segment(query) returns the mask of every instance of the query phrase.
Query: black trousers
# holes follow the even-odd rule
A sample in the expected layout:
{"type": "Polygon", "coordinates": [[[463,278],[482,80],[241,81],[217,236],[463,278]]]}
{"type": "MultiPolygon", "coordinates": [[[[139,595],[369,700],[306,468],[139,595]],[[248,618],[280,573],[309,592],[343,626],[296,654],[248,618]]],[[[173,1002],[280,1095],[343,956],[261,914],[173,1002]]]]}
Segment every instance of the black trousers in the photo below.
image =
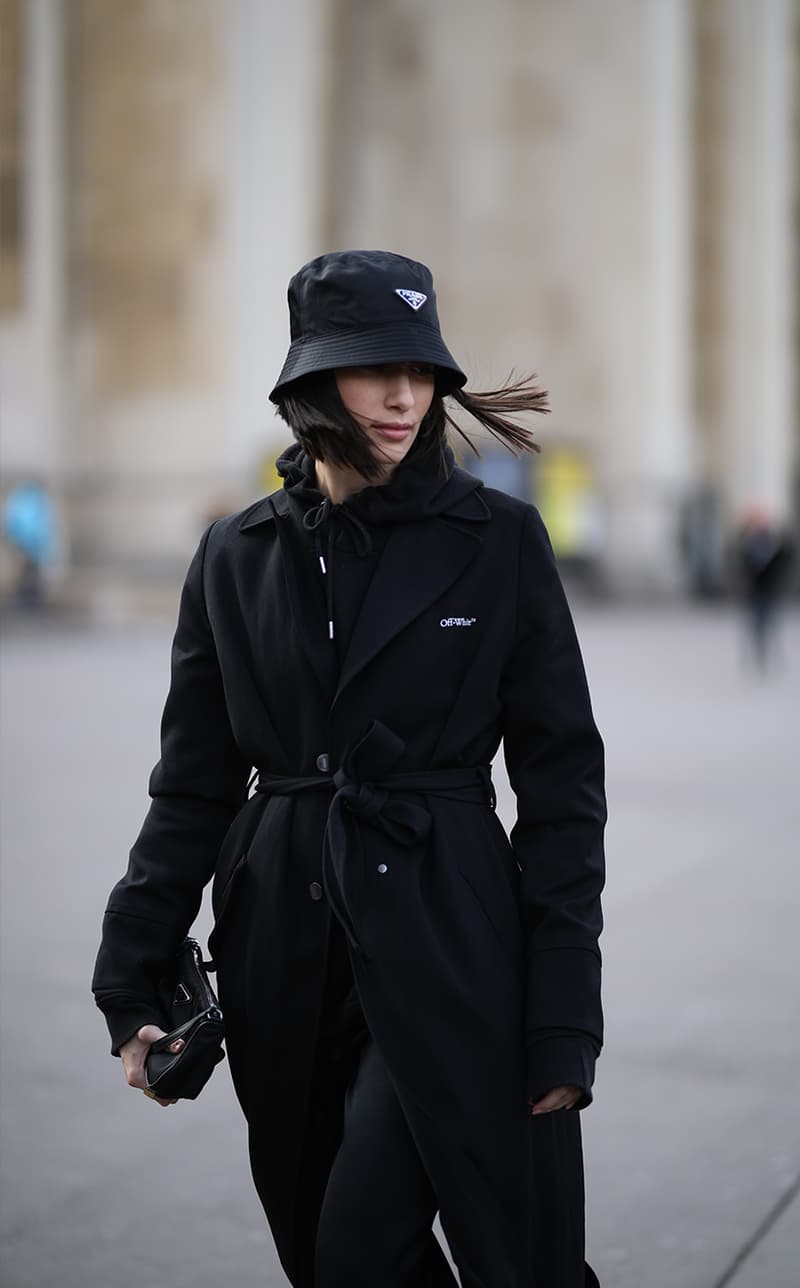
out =
{"type": "Polygon", "coordinates": [[[323,1160],[324,1173],[309,1177],[308,1199],[319,1212],[317,1239],[303,1277],[317,1288],[455,1288],[457,1282],[431,1229],[438,1207],[383,1061],[370,1034],[355,989],[344,936],[334,922],[329,939],[326,987],[311,1102],[311,1125],[317,1157],[323,1160]]]}
{"type": "MultiPolygon", "coordinates": [[[[458,1288],[483,1288],[462,1271],[455,1277],[431,1229],[439,1206],[382,1059],[368,1029],[354,988],[343,942],[338,934],[332,938],[325,1001],[311,1103],[310,1129],[317,1168],[306,1170],[299,1201],[318,1217],[316,1246],[303,1250],[296,1284],[316,1288],[458,1288]]],[[[553,1210],[550,1193],[541,1192],[536,1201],[543,1224],[536,1237],[543,1250],[544,1279],[536,1276],[536,1288],[560,1288],[580,1282],[598,1288],[592,1271],[583,1265],[583,1238],[561,1211],[553,1210]]],[[[577,1125],[577,1114],[541,1117],[531,1129],[543,1137],[577,1125]]],[[[582,1222],[582,1177],[575,1218],[582,1222]]],[[[557,1159],[558,1149],[546,1152],[557,1159]]]]}
{"type": "Polygon", "coordinates": [[[314,1283],[317,1288],[453,1288],[457,1284],[431,1228],[438,1206],[384,1065],[372,1039],[366,1039],[357,1071],[346,1095],[343,1134],[324,1195],[317,1238],[314,1283]]]}

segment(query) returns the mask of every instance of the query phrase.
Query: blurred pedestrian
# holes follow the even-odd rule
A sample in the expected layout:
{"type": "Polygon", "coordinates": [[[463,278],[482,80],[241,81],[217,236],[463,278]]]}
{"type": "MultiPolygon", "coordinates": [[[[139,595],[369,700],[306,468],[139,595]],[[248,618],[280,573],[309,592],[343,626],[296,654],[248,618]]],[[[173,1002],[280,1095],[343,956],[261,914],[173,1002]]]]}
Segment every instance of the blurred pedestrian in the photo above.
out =
{"type": "Polygon", "coordinates": [[[788,538],[771,520],[766,511],[759,507],[752,507],[743,518],[738,541],[738,568],[744,599],[748,632],[753,657],[760,670],[766,670],[774,660],[777,627],[781,603],[786,592],[793,559],[792,547],[788,538]]]}
{"type": "Polygon", "coordinates": [[[55,520],[52,500],[44,485],[36,478],[22,481],[10,491],[3,506],[3,535],[15,553],[17,561],[17,572],[14,596],[17,604],[22,610],[37,610],[43,607],[45,602],[44,572],[55,551],[55,520]]]}
{"type": "Polygon", "coordinates": [[[589,1103],[602,1030],[599,985],[604,820],[603,759],[575,633],[543,525],[532,506],[488,488],[456,465],[446,439],[449,400],[510,447],[532,451],[533,435],[510,417],[545,408],[545,394],[528,379],[489,393],[470,392],[441,336],[430,270],[400,255],[358,251],[324,255],[298,271],[289,288],[292,344],[272,398],[297,440],[280,458],[283,489],[207,530],[189,571],[182,599],[151,807],[125,875],[110,897],[93,987],[132,1086],[142,1087],[148,1045],[163,1032],[153,984],[192,923],[205,882],[214,875],[215,927],[208,947],[216,960],[231,1071],[249,1125],[252,1172],[288,1278],[296,1288],[413,1288],[456,1283],[431,1228],[437,1211],[464,1287],[579,1288],[598,1282],[585,1263],[580,1109],[589,1103]],[[494,811],[490,765],[502,738],[519,816],[509,841],[494,811]]]}

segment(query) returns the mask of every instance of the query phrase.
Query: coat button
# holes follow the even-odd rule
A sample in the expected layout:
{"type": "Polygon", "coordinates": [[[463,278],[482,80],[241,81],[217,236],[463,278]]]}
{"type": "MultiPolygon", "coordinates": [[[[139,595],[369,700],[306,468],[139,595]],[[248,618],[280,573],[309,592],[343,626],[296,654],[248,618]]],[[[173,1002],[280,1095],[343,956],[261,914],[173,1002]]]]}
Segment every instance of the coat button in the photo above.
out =
{"type": "Polygon", "coordinates": [[[323,773],[328,773],[330,768],[330,759],[328,753],[321,753],[316,759],[316,766],[319,771],[323,773]]]}
{"type": "Polygon", "coordinates": [[[321,884],[315,881],[310,884],[309,891],[310,896],[313,901],[318,901],[322,899],[323,895],[323,890],[321,884]]]}

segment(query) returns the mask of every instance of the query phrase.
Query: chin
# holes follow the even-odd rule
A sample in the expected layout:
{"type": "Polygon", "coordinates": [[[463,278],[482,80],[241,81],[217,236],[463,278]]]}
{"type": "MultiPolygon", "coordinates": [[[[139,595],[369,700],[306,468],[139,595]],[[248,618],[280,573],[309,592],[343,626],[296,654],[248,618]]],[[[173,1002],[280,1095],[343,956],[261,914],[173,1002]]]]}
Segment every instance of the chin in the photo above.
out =
{"type": "Polygon", "coordinates": [[[381,444],[373,444],[373,453],[375,457],[379,462],[394,466],[404,460],[410,450],[410,446],[399,448],[391,445],[381,444]]]}

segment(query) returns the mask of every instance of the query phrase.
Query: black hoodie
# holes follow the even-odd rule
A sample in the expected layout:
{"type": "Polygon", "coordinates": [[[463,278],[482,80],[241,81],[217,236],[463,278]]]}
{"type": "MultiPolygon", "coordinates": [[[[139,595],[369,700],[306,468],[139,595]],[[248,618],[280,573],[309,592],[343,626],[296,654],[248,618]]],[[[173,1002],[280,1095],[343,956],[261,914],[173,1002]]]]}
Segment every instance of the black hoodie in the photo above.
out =
{"type": "Polygon", "coordinates": [[[376,570],[389,533],[396,526],[450,513],[457,519],[460,501],[483,486],[481,481],[457,467],[449,445],[440,453],[438,442],[417,442],[406,457],[396,468],[387,483],[357,491],[340,504],[333,503],[318,487],[314,460],[297,443],[289,447],[276,462],[295,521],[293,532],[302,559],[314,563],[319,590],[320,630],[330,639],[339,665],[344,656],[367,588],[376,570]]]}

